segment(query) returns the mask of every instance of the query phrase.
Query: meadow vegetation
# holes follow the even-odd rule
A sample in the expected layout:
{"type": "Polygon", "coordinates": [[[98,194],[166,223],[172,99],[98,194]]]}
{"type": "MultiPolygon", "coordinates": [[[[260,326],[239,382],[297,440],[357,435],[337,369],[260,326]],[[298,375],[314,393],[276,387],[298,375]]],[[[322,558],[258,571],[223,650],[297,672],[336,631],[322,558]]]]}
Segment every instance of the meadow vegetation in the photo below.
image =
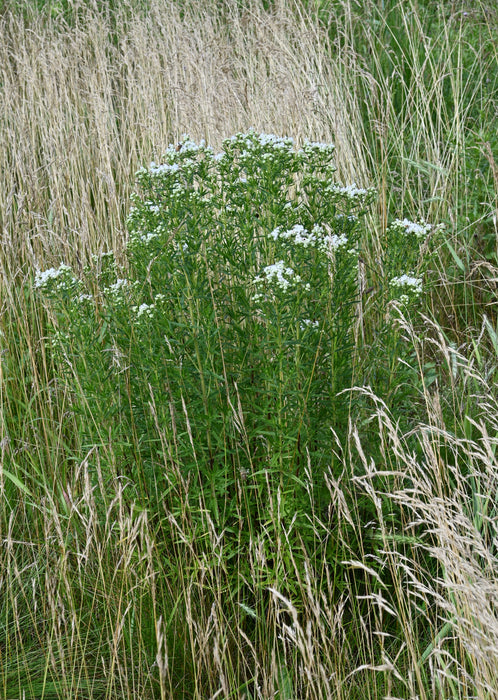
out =
{"type": "Polygon", "coordinates": [[[498,12],[493,3],[353,0],[124,0],[1,0],[0,5],[0,453],[0,698],[103,698],[307,698],[498,698],[497,539],[498,462],[497,199],[498,12]]]}

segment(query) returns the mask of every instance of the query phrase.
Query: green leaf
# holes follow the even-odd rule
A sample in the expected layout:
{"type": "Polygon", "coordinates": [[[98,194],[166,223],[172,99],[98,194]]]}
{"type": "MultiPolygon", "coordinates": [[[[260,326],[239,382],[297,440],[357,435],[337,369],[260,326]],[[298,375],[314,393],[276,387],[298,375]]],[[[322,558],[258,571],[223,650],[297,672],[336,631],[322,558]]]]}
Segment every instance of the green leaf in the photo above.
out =
{"type": "Polygon", "coordinates": [[[279,689],[275,696],[281,700],[294,700],[295,696],[293,683],[290,674],[285,666],[280,666],[278,670],[278,677],[279,689]]]}
{"type": "Polygon", "coordinates": [[[483,319],[490,338],[492,342],[494,351],[498,358],[498,335],[496,331],[491,324],[487,317],[484,315],[483,319]]]}
{"type": "Polygon", "coordinates": [[[33,497],[32,494],[25,484],[16,476],[11,472],[2,467],[1,473],[9,479],[15,485],[22,491],[31,498],[33,497]]]}
{"type": "Polygon", "coordinates": [[[428,161],[424,160],[415,161],[407,157],[401,156],[402,160],[416,169],[428,175],[432,169],[440,173],[445,176],[448,176],[448,170],[445,168],[428,161]]]}
{"type": "Polygon", "coordinates": [[[465,272],[465,266],[463,262],[454,249],[448,240],[446,240],[446,244],[455,262],[459,268],[462,272],[465,272]]]}
{"type": "Polygon", "coordinates": [[[252,618],[256,620],[257,620],[258,617],[256,611],[252,608],[245,604],[241,602],[237,603],[241,609],[248,615],[252,618]]]}

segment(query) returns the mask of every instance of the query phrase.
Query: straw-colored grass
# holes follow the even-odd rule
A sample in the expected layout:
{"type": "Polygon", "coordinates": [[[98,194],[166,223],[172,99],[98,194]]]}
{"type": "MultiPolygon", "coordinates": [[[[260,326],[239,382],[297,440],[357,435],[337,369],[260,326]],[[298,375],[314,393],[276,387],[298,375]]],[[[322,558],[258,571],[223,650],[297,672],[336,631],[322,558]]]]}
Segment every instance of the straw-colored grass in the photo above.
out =
{"type": "Polygon", "coordinates": [[[342,176],[363,183],[369,178],[361,156],[360,115],[349,110],[347,88],[343,86],[339,66],[330,59],[325,32],[304,16],[296,17],[291,7],[281,2],[272,13],[265,12],[258,1],[240,7],[231,2],[219,10],[216,3],[153,2],[147,15],[139,14],[130,2],[120,3],[113,23],[120,31],[112,42],[110,21],[81,2],[82,16],[69,27],[58,21],[33,20],[27,28],[18,13],[6,13],[1,21],[0,80],[2,98],[0,164],[2,174],[1,201],[4,265],[15,269],[21,261],[42,265],[52,260],[82,260],[101,248],[123,249],[124,221],[135,172],[144,162],[159,158],[166,147],[187,132],[196,140],[204,138],[216,148],[224,138],[252,126],[259,130],[336,142],[342,176]]]}
{"type": "MultiPolygon", "coordinates": [[[[277,0],[266,11],[260,1],[156,0],[118,3],[112,14],[98,10],[97,2],[72,1],[43,12],[4,2],[0,24],[0,698],[100,698],[314,698],[498,698],[498,653],[496,516],[498,411],[495,382],[498,353],[493,294],[496,275],[496,184],[495,119],[496,8],[476,2],[465,17],[458,3],[442,3],[443,20],[429,22],[420,2],[391,3],[394,14],[382,14],[377,3],[337,2],[329,16],[324,2],[307,11],[301,3],[277,0]],[[318,567],[276,510],[248,547],[251,579],[228,594],[242,562],[205,512],[201,534],[190,513],[158,513],[141,503],[137,486],[122,476],[120,465],[134,444],[117,444],[111,431],[96,445],[85,445],[81,414],[73,415],[69,386],[55,372],[44,350],[45,312],[24,281],[34,270],[65,262],[81,268],[95,253],[112,249],[122,258],[126,241],[125,221],[136,170],[186,133],[219,147],[223,138],[250,127],[278,134],[336,143],[339,180],[379,187],[379,204],[369,222],[369,265],[375,267],[387,220],[393,213],[447,223],[450,248],[442,251],[433,311],[445,329],[426,318],[424,341],[407,322],[402,330],[413,347],[419,374],[424,421],[405,436],[381,399],[370,397],[376,443],[382,447],[374,460],[353,424],[338,454],[352,480],[329,478],[330,518],[309,511],[317,541],[330,543],[331,560],[318,567]],[[340,551],[347,576],[336,581],[332,555],[340,551]],[[366,501],[376,516],[376,530],[362,520],[366,501]],[[396,530],[388,516],[395,513],[402,528],[396,530]]],[[[279,500],[271,484],[264,498],[279,500]]]]}

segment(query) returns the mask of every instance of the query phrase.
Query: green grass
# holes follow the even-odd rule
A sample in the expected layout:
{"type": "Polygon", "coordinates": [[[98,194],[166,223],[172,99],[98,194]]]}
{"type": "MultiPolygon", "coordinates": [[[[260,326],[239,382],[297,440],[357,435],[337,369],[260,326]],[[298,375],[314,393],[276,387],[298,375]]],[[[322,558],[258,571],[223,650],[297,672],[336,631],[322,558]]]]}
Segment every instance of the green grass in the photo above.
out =
{"type": "MultiPolygon", "coordinates": [[[[496,74],[496,8],[490,4],[378,2],[262,3],[130,2],[2,3],[0,15],[0,216],[2,239],[0,258],[0,698],[440,698],[496,696],[496,435],[496,74]],[[333,174],[319,158],[308,164],[309,183],[294,157],[274,165],[261,149],[243,166],[248,184],[239,181],[240,151],[225,172],[198,164],[182,184],[182,197],[175,199],[167,179],[153,178],[147,169],[188,133],[222,151],[225,138],[250,128],[296,139],[335,143],[333,174]],[[325,221],[359,245],[352,257],[339,247],[334,260],[270,232],[325,221]],[[335,217],[362,208],[325,188],[330,180],[378,191],[353,228],[335,217]],[[422,295],[396,306],[391,278],[407,272],[424,280],[422,295]],[[446,224],[426,240],[408,239],[390,222],[405,218],[446,224]],[[282,290],[264,269],[281,259],[303,279],[282,290]],[[61,262],[71,267],[42,288],[33,286],[36,270],[58,269],[61,262]],[[113,288],[119,278],[138,283],[113,288]]],[[[189,161],[185,146],[169,153],[170,163],[189,161]]]]}

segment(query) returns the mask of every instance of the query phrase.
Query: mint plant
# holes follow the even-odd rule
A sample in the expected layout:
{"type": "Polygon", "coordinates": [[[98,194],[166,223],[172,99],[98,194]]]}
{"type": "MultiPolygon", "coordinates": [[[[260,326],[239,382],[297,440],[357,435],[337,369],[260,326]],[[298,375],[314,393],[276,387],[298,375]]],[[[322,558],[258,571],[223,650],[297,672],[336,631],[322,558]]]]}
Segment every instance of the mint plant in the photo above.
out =
{"type": "MultiPolygon", "coordinates": [[[[100,257],[77,279],[67,266],[36,273],[35,286],[50,299],[53,323],[51,347],[74,384],[74,408],[86,416],[89,445],[104,439],[107,431],[118,431],[123,454],[114,456],[116,471],[133,479],[145,502],[161,502],[170,513],[181,515],[188,501],[191,515],[207,510],[218,527],[231,527],[243,515],[253,528],[266,521],[265,506],[259,496],[270,482],[279,500],[283,519],[307,518],[311,493],[317,515],[327,506],[326,472],[334,469],[335,442],[346,434],[350,409],[347,398],[338,393],[352,386],[358,347],[354,334],[359,297],[359,257],[365,245],[361,219],[375,198],[375,191],[334,181],[333,145],[309,142],[297,149],[292,140],[250,131],[226,140],[220,153],[186,138],[168,149],[161,164],[153,163],[137,172],[137,188],[128,220],[127,266],[119,269],[111,253],[100,257]]],[[[416,302],[424,292],[419,258],[422,242],[430,232],[429,225],[402,221],[392,224],[384,268],[389,280],[390,299],[397,294],[406,306],[416,302]]]]}

